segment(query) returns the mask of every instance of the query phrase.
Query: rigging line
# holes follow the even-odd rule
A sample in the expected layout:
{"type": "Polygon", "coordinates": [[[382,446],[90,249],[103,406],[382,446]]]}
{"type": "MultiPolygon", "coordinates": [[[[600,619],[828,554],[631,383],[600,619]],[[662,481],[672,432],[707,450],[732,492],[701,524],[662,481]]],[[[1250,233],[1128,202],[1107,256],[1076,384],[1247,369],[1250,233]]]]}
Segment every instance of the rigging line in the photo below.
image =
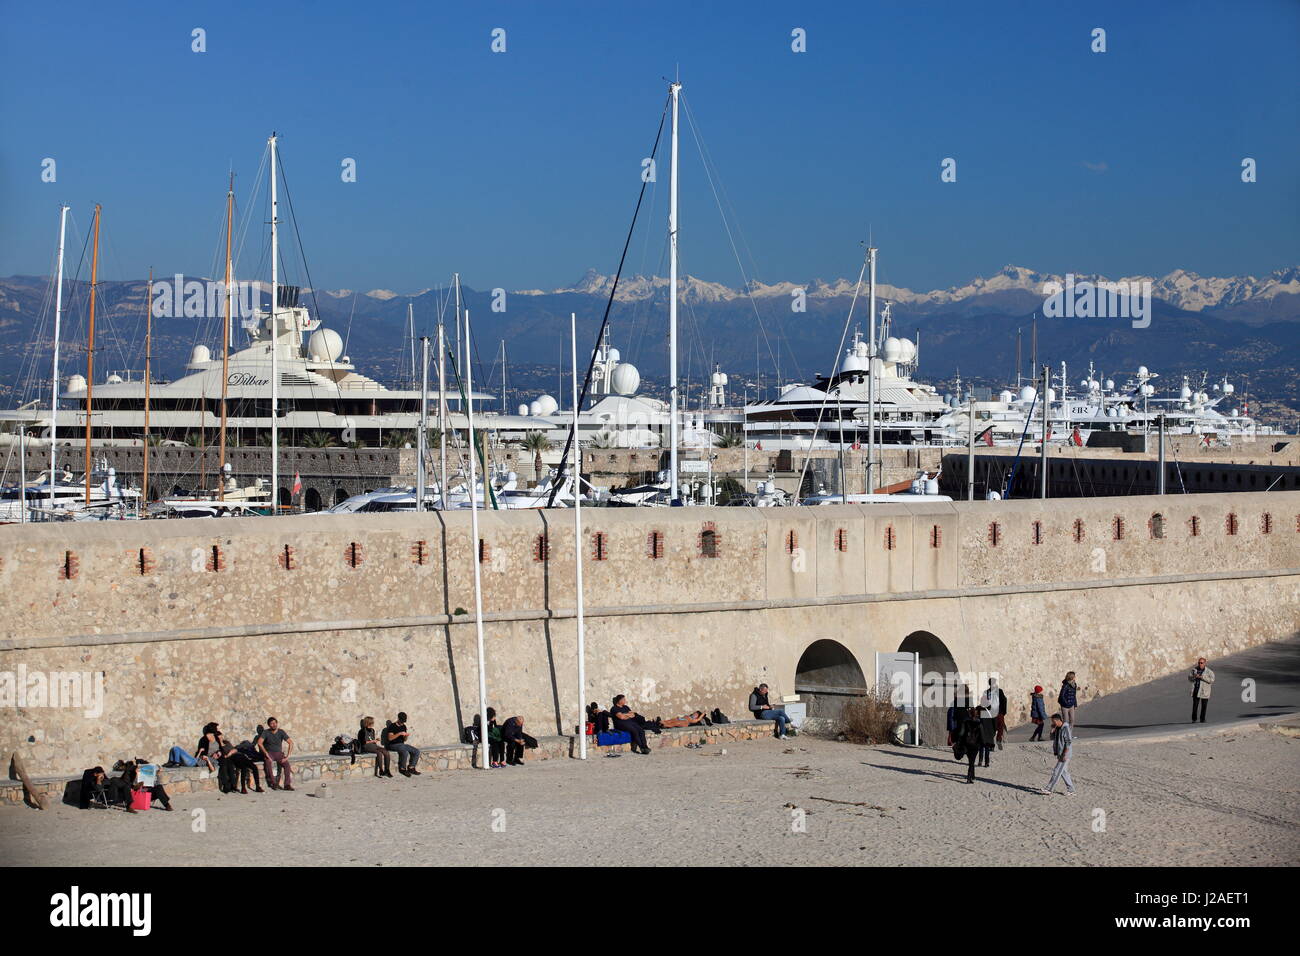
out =
{"type": "MultiPolygon", "coordinates": [[[[649,184],[643,177],[634,212],[620,257],[618,268],[611,286],[601,325],[596,337],[596,348],[592,349],[578,404],[580,408],[585,403],[589,390],[598,348],[609,322],[610,313],[634,232],[638,216],[649,184]]],[[[557,472],[556,479],[547,502],[547,507],[553,507],[556,496],[564,479],[572,444],[576,439],[576,414],[569,426],[563,453],[557,472]]],[[[653,161],[657,153],[671,100],[671,93],[665,102],[650,157],[653,161]]],[[[677,294],[674,288],[669,295],[677,294]]]]}
{"type": "Polygon", "coordinates": [[[305,254],[305,249],[302,242],[297,219],[291,196],[289,185],[284,170],[282,149],[277,154],[277,163],[285,191],[300,257],[312,296],[314,310],[318,320],[321,314],[318,303],[315,284],[311,277],[305,254]]]}
{"type": "MultiPolygon", "coordinates": [[[[846,339],[867,266],[869,257],[864,257],[854,295],[846,317],[839,344],[834,356],[828,378],[834,378],[840,365],[846,339]]],[[[810,433],[798,484],[796,488],[796,501],[801,494],[813,447],[821,426],[825,410],[830,399],[831,388],[827,387],[823,397],[814,428],[810,433]]],[[[874,376],[874,342],[868,366],[868,376],[874,376]]],[[[844,478],[841,474],[840,483],[842,503],[846,502],[846,495],[844,478]]],[[[835,384],[837,403],[841,400],[842,380],[835,384]]],[[[866,493],[871,494],[873,489],[867,488],[866,493]]],[[[840,414],[842,421],[842,410],[840,414]]]]}
{"type": "MultiPolygon", "coordinates": [[[[712,162],[705,156],[706,152],[688,99],[683,95],[687,118],[695,142],[712,192],[717,206],[744,284],[747,298],[757,321],[775,368],[777,360],[753,295],[752,284],[747,275],[740,257],[732,231],[710,167],[712,162]]],[[[796,361],[796,377],[802,378],[802,372],[796,361]]],[[[778,323],[779,334],[785,334],[778,323]]],[[[790,344],[787,336],[787,345],[790,344]]]]}

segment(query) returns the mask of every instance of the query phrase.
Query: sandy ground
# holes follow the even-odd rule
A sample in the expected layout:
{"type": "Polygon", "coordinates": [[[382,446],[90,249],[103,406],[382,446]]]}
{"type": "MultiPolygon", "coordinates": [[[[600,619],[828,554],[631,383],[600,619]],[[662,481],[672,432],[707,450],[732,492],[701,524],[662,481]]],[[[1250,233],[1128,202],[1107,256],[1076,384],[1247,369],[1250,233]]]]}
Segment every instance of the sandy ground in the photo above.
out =
{"type": "Polygon", "coordinates": [[[1080,742],[1072,768],[1079,796],[1042,796],[1032,791],[1047,781],[1052,759],[1050,745],[1009,744],[973,787],[963,784],[965,768],[940,751],[865,747],[808,738],[750,742],[693,751],[676,748],[643,756],[538,762],[521,769],[458,772],[331,784],[326,798],[312,798],[316,783],[294,793],[251,795],[189,794],[175,797],[176,812],[82,811],[60,804],[45,813],[22,807],[0,807],[0,860],[7,865],[83,865],[89,862],[173,865],[236,864],[332,865],[549,864],[770,865],[795,864],[1222,865],[1297,864],[1300,860],[1300,740],[1256,730],[1152,742],[1080,742]],[[797,832],[794,807],[805,812],[806,832],[797,832]]]}

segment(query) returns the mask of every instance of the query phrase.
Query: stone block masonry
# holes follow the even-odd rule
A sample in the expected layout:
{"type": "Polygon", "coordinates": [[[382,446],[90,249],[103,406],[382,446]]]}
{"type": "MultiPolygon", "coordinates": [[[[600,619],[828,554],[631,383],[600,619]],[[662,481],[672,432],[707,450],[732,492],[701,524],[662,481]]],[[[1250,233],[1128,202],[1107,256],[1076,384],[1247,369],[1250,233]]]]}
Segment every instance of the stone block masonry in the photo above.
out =
{"type": "Polygon", "coordinates": [[[381,724],[403,709],[417,741],[454,743],[479,705],[472,561],[482,561],[488,702],[502,714],[523,714],[535,736],[573,734],[580,703],[626,693],[642,714],[676,716],[698,707],[742,715],[749,688],[765,680],[776,697],[795,693],[828,666],[869,687],[877,651],[917,650],[927,673],[998,673],[1016,714],[1034,683],[1054,688],[1068,669],[1078,671],[1084,701],[1181,668],[1202,652],[1212,657],[1296,634],[1300,627],[1300,492],[763,509],[591,509],[584,512],[587,685],[577,687],[572,511],[483,513],[476,543],[465,512],[0,526],[0,751],[21,753],[32,775],[63,775],[122,757],[164,755],[172,745],[194,748],[203,724],[214,719],[237,742],[274,714],[302,752],[319,751],[370,714],[381,724]],[[589,560],[599,532],[604,560],[589,560]]]}

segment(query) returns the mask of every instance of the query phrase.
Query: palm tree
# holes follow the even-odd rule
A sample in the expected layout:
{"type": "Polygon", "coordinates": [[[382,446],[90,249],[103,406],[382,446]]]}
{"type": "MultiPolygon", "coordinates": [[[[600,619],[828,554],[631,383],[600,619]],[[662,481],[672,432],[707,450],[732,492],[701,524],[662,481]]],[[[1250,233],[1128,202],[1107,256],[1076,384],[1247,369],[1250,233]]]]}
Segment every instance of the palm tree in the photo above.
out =
{"type": "Polygon", "coordinates": [[[722,436],[717,441],[715,447],[722,448],[734,448],[743,447],[744,441],[743,434],[733,432],[722,436]]]}
{"type": "Polygon", "coordinates": [[[385,445],[390,448],[401,448],[407,445],[414,445],[416,438],[415,433],[407,430],[389,430],[385,436],[385,445]]]}
{"type": "Polygon", "coordinates": [[[327,432],[322,430],[315,430],[306,433],[302,439],[302,443],[303,447],[312,448],[325,448],[332,447],[335,443],[333,436],[327,432]]]}
{"type": "Polygon", "coordinates": [[[536,479],[540,482],[542,469],[542,454],[551,449],[551,442],[543,432],[533,431],[526,435],[521,445],[524,450],[533,452],[536,479]]]}

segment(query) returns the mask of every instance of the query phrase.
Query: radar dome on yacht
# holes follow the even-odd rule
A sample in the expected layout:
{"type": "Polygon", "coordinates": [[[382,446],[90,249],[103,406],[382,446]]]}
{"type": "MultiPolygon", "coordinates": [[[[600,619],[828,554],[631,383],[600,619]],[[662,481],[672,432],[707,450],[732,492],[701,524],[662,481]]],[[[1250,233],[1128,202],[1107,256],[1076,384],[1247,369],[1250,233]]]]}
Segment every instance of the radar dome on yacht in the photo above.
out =
{"type": "Polygon", "coordinates": [[[556,399],[548,394],[543,394],[536,400],[540,410],[538,414],[545,415],[550,415],[555,414],[559,407],[556,399]]]}
{"type": "Polygon", "coordinates": [[[897,337],[890,336],[885,340],[881,354],[881,356],[885,362],[895,363],[901,361],[902,351],[902,346],[900,341],[897,337]]]}
{"type": "Polygon", "coordinates": [[[916,360],[917,352],[916,345],[909,339],[904,338],[900,340],[900,355],[899,362],[906,364],[912,363],[916,360]]]}
{"type": "Polygon", "coordinates": [[[608,358],[610,361],[617,362],[621,360],[621,352],[616,348],[611,348],[608,352],[608,358]]]}
{"type": "Polygon", "coordinates": [[[1105,379],[1105,388],[1108,390],[1112,390],[1116,387],[1113,379],[1105,379]]]}
{"type": "Polygon", "coordinates": [[[1140,366],[1137,370],[1137,375],[1140,377],[1144,377],[1148,375],[1150,370],[1145,366],[1140,366]]]}
{"type": "Polygon", "coordinates": [[[530,414],[530,410],[529,405],[525,404],[520,404],[518,407],[518,414],[521,416],[527,416],[530,414]]]}
{"type": "Polygon", "coordinates": [[[200,364],[210,361],[211,355],[209,348],[204,345],[196,345],[192,350],[189,364],[200,364]]]}
{"type": "Polygon", "coordinates": [[[1057,396],[1056,390],[1053,388],[1047,388],[1046,399],[1049,403],[1055,401],[1057,396]]]}
{"type": "Polygon", "coordinates": [[[1009,390],[1002,390],[999,394],[999,401],[1005,404],[1012,402],[1014,397],[1012,392],[1009,390]]]}
{"type": "Polygon", "coordinates": [[[947,402],[948,406],[954,409],[961,407],[961,402],[957,396],[949,396],[947,402]]]}
{"type": "Polygon", "coordinates": [[[1224,394],[1233,394],[1235,391],[1235,386],[1230,383],[1224,383],[1223,388],[1224,394]]]}
{"type": "Polygon", "coordinates": [[[341,336],[332,329],[320,328],[313,332],[308,339],[308,354],[312,360],[320,362],[334,362],[342,355],[343,343],[341,336]]]}
{"type": "Polygon", "coordinates": [[[1155,390],[1153,385],[1148,384],[1144,384],[1141,388],[1141,393],[1146,396],[1150,396],[1153,395],[1155,390]]]}
{"type": "Polygon", "coordinates": [[[542,414],[540,401],[534,399],[527,407],[528,411],[527,414],[535,417],[542,414]]]}
{"type": "Polygon", "coordinates": [[[106,377],[106,384],[120,384],[123,382],[123,378],[118,373],[112,373],[106,377]]]}
{"type": "Polygon", "coordinates": [[[863,371],[867,371],[867,364],[864,358],[857,355],[855,351],[850,351],[845,357],[840,365],[839,372],[843,374],[851,372],[863,371]]]}
{"type": "Polygon", "coordinates": [[[621,363],[615,368],[611,377],[611,387],[616,393],[626,396],[634,395],[639,388],[640,380],[639,370],[632,363],[621,363]]]}
{"type": "Polygon", "coordinates": [[[84,391],[86,386],[86,381],[85,377],[79,374],[75,374],[68,377],[66,387],[67,391],[74,392],[84,391]]]}
{"type": "Polygon", "coordinates": [[[1239,417],[1239,409],[1233,408],[1231,411],[1231,417],[1239,417]]]}
{"type": "Polygon", "coordinates": [[[1028,403],[1034,401],[1037,395],[1036,389],[1032,386],[1025,385],[1027,386],[1022,387],[1019,394],[1019,400],[1024,403],[1028,403]]]}
{"type": "Polygon", "coordinates": [[[1191,398],[1192,394],[1192,390],[1188,385],[1184,385],[1180,391],[1180,398],[1183,400],[1187,400],[1191,398]]]}

